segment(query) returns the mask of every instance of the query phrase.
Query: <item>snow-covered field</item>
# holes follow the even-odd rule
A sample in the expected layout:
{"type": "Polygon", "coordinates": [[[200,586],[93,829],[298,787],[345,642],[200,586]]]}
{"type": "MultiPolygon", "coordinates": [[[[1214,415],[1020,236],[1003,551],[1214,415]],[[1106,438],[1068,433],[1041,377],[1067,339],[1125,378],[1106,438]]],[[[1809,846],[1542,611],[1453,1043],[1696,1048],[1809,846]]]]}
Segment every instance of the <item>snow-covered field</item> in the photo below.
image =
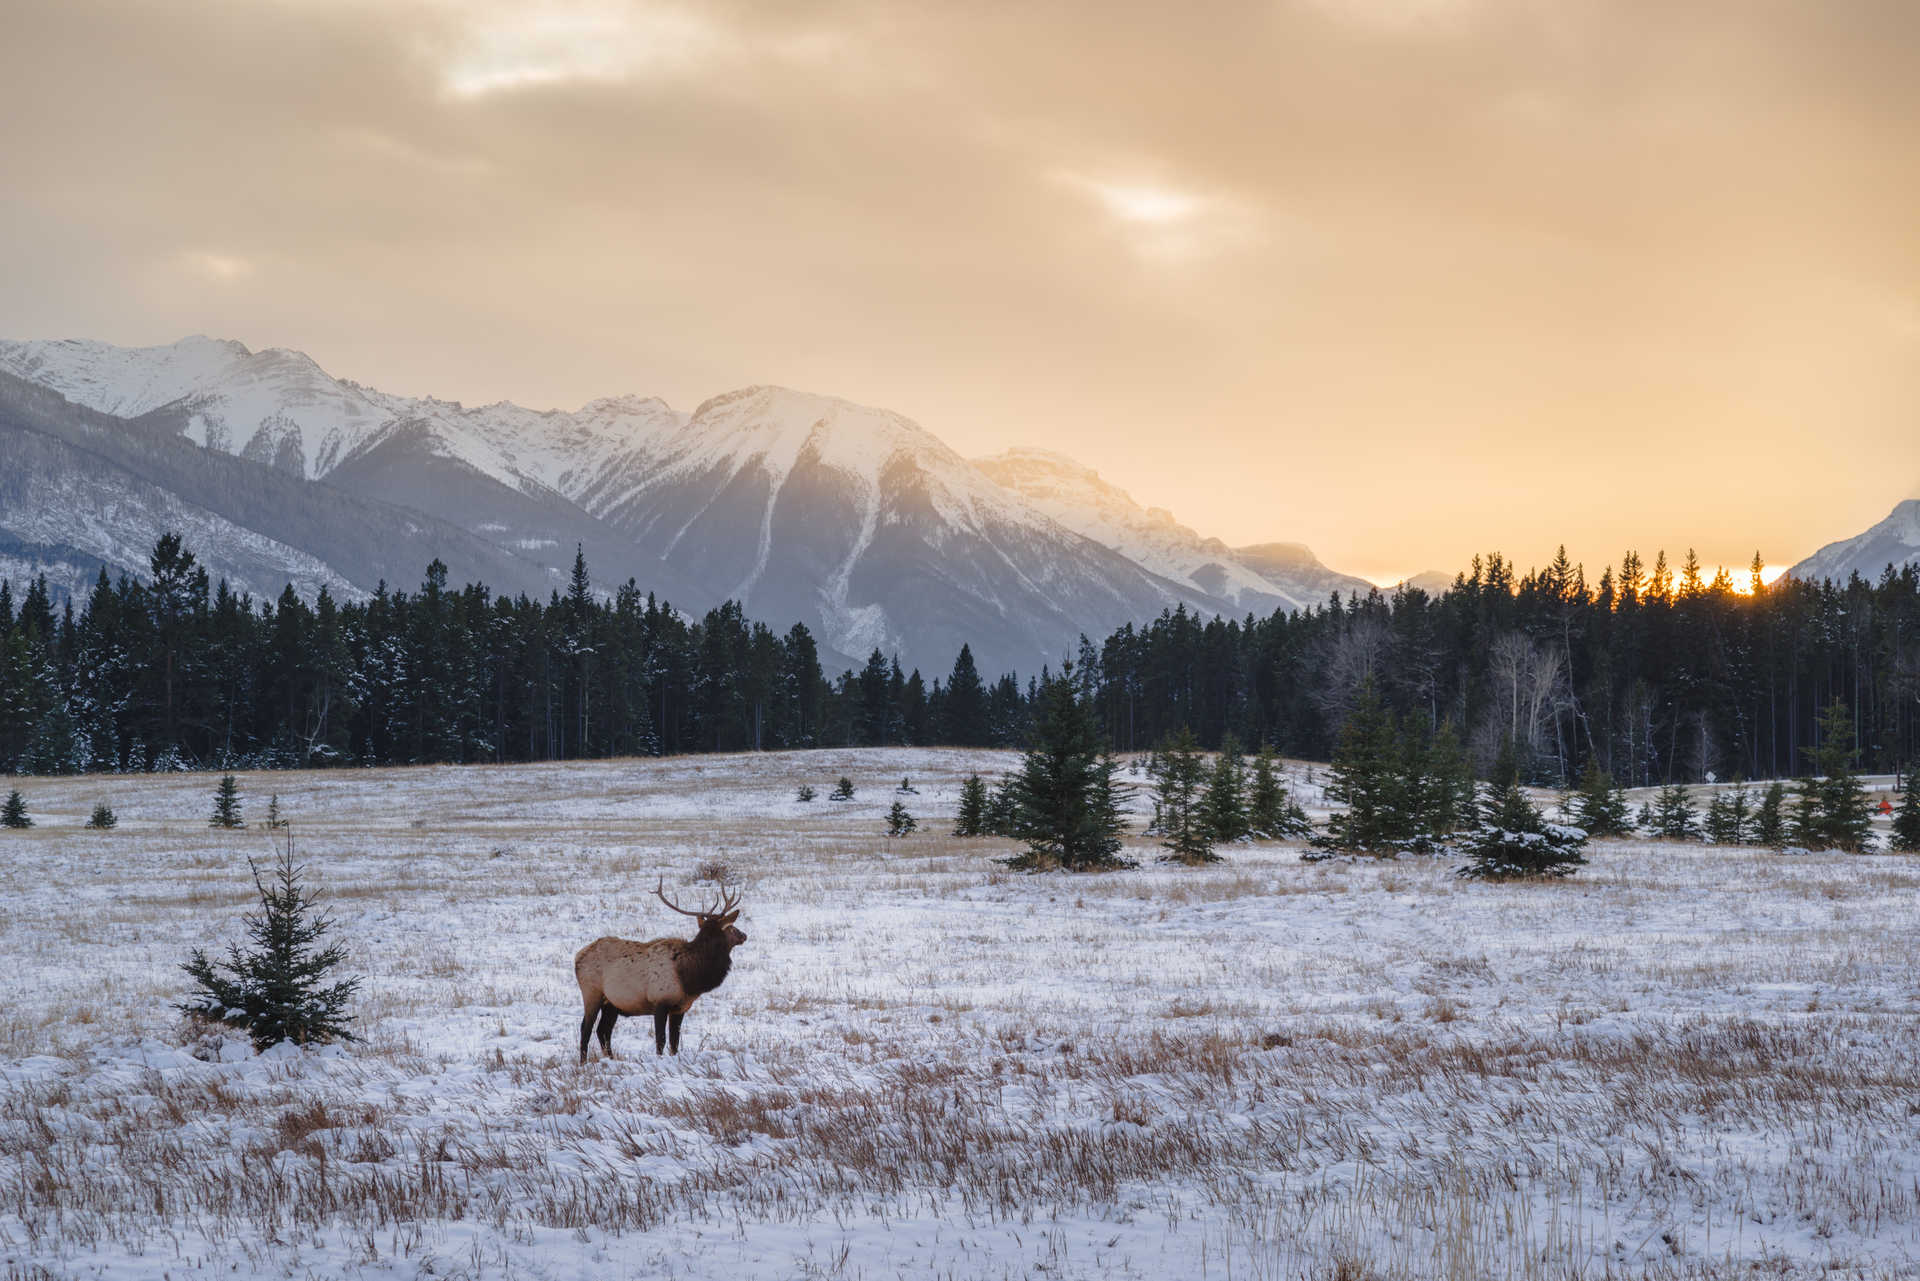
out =
{"type": "Polygon", "coordinates": [[[1603,842],[1569,882],[1494,886],[1455,881],[1451,861],[1303,864],[1288,846],[1236,846],[1221,866],[1076,877],[1012,875],[992,862],[1006,844],[945,837],[962,775],[1012,765],[995,753],[884,751],[537,766],[241,776],[250,819],[276,790],[312,880],[328,897],[364,986],[360,1045],[262,1055],[189,1041],[176,1013],[186,950],[232,940],[253,900],[244,860],[270,855],[264,833],[210,830],[212,777],[23,780],[38,827],[0,839],[0,1277],[228,1277],[1736,1277],[1920,1276],[1920,862],[1603,842]],[[655,1059],[647,1020],[622,1021],[611,1060],[578,1065],[573,951],[597,935],[684,932],[649,893],[659,875],[684,903],[721,862],[745,888],[734,975],[689,1014],[680,1058],[655,1059]],[[920,791],[902,799],[932,831],[888,843],[881,820],[904,773],[920,791]],[[97,799],[119,811],[118,831],[80,829],[97,799]],[[825,799],[841,773],[860,785],[852,803],[825,799]]]}

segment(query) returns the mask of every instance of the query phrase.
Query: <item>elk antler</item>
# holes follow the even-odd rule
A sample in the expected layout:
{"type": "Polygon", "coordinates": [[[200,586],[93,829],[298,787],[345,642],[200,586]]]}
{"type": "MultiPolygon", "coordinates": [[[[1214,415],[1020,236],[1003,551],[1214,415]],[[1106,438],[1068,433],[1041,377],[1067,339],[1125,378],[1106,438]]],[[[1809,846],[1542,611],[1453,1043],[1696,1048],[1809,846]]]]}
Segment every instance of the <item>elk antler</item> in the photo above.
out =
{"type": "Polygon", "coordinates": [[[702,911],[690,910],[680,907],[664,894],[664,877],[661,876],[654,892],[666,906],[679,913],[697,918],[714,917],[721,916],[736,909],[739,902],[737,895],[723,886],[721,890],[722,900],[719,906],[702,911]]]}

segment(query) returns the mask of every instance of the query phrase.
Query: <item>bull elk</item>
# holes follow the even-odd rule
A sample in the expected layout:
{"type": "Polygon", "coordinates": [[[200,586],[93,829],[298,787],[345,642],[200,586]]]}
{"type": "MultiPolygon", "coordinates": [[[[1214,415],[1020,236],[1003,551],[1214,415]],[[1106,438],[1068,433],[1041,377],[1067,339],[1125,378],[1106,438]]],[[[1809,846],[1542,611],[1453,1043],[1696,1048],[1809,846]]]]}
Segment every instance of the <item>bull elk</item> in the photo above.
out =
{"type": "Polygon", "coordinates": [[[732,950],[748,937],[733,924],[740,913],[737,895],[722,888],[720,903],[703,911],[688,911],[666,897],[663,877],[654,892],[669,909],[697,919],[700,928],[692,939],[666,937],[640,942],[610,937],[599,938],[576,953],[575,971],[585,1008],[580,1037],[581,1063],[585,1062],[598,1017],[597,1034],[604,1056],[612,1058],[611,1035],[619,1016],[654,1016],[656,1054],[678,1053],[683,1016],[698,997],[719,987],[729,973],[732,950]]]}

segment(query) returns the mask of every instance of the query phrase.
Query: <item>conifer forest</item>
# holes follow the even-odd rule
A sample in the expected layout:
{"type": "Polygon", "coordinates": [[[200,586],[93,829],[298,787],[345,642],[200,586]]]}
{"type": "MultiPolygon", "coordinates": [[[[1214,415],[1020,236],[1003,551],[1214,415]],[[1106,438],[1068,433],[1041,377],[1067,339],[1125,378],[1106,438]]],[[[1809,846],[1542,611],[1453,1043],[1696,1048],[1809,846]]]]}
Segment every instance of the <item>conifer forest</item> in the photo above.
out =
{"type": "MultiPolygon", "coordinates": [[[[544,601],[451,584],[437,560],[414,590],[380,589],[364,601],[251,598],[214,583],[174,534],[154,546],[146,577],[100,578],[86,599],[56,603],[43,580],[0,584],[0,768],[9,773],[550,760],[654,754],[881,745],[1022,746],[1047,673],[979,673],[964,646],[949,671],[926,675],[876,650],[857,668],[829,678],[809,629],[749,619],[731,602],[690,618],[630,581],[607,592],[578,557],[569,586],[544,601]]],[[[1510,740],[1527,782],[1571,784],[1591,762],[1625,785],[1804,774],[1819,743],[1819,711],[1837,699],[1850,707],[1860,768],[1890,772],[1920,758],[1920,570],[1839,584],[1753,580],[1742,593],[1724,573],[1706,580],[1690,556],[1679,570],[1629,554],[1592,582],[1562,555],[1524,576],[1500,554],[1479,558],[1439,597],[1414,588],[1331,599],[1314,610],[1240,619],[1202,618],[1180,608],[1082,644],[1062,665],[1114,751],[1140,752],[1188,727],[1204,749],[1227,737],[1294,757],[1326,760],[1365,680],[1404,733],[1419,738],[1449,727],[1482,773],[1510,740]]]]}

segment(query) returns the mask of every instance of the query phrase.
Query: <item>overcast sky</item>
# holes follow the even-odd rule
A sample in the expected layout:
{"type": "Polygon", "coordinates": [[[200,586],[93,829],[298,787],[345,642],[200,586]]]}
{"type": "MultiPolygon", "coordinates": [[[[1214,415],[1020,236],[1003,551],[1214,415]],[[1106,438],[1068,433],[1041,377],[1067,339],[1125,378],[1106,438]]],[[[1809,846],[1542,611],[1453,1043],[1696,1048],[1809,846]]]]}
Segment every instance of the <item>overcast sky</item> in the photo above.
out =
{"type": "Polygon", "coordinates": [[[1920,4],[1905,0],[1303,0],[1260,4],[909,0],[691,4],[480,0],[7,0],[0,64],[0,335],[162,343],[195,332],[308,351],[333,373],[398,392],[569,407],[619,391],[661,395],[681,409],[744,383],[776,382],[903,411],[970,456],[1028,443],[1071,453],[1147,502],[1230,542],[1305,541],[1333,566],[1378,578],[1459,565],[1483,548],[1541,564],[1561,541],[1596,574],[1628,546],[1744,566],[1756,549],[1783,565],[1866,527],[1920,488],[1920,4]]]}

